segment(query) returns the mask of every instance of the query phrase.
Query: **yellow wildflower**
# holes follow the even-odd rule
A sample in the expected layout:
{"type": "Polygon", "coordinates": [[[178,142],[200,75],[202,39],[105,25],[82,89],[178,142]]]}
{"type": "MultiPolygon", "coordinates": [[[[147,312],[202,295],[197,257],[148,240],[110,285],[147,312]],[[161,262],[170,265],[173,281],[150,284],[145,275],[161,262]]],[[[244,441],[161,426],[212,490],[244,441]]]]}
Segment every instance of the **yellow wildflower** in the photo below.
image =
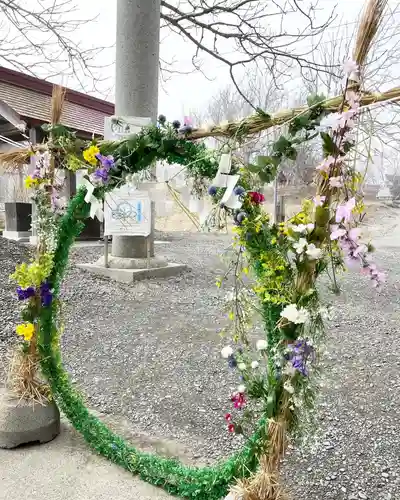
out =
{"type": "Polygon", "coordinates": [[[24,184],[25,182],[25,186],[27,189],[31,189],[33,187],[38,185],[39,181],[40,180],[32,178],[32,176],[27,176],[25,179],[24,184]]]}
{"type": "Polygon", "coordinates": [[[17,325],[16,328],[16,333],[21,336],[23,336],[25,341],[30,341],[32,338],[35,331],[35,326],[31,323],[22,323],[24,324],[17,325]]]}
{"type": "Polygon", "coordinates": [[[83,151],[83,156],[86,162],[90,163],[92,165],[96,165],[98,160],[97,161],[96,155],[100,153],[100,151],[98,147],[92,144],[89,148],[83,151]]]}

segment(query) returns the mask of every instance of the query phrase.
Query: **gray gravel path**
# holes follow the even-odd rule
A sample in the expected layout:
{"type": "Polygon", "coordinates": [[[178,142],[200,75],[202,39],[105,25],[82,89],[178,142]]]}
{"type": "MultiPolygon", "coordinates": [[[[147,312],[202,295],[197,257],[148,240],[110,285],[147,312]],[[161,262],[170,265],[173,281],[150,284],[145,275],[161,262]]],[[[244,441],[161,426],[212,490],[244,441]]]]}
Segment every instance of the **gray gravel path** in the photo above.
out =
{"type": "MultiPolygon", "coordinates": [[[[213,283],[223,267],[217,255],[230,243],[224,236],[192,235],[175,235],[173,244],[157,245],[157,251],[174,261],[187,263],[192,269],[190,273],[163,281],[150,280],[130,286],[99,279],[71,267],[62,292],[66,301],[66,330],[62,340],[66,365],[74,380],[86,393],[89,405],[106,413],[124,416],[137,431],[179,442],[189,447],[195,459],[206,462],[228,454],[240,443],[227,434],[222,415],[231,406],[227,395],[238,384],[221,361],[219,353],[222,342],[216,333],[226,322],[221,313],[222,295],[213,283]]],[[[328,341],[321,400],[317,409],[319,424],[314,442],[301,450],[293,450],[285,461],[285,475],[294,497],[299,500],[341,499],[400,500],[400,415],[398,411],[400,400],[399,314],[400,302],[398,288],[400,248],[381,247],[377,256],[378,262],[389,271],[389,282],[379,296],[365,279],[357,275],[345,276],[343,280],[344,290],[336,303],[336,317],[328,328],[328,341]]],[[[100,251],[95,248],[74,249],[71,262],[93,261],[100,251]]],[[[5,342],[8,330],[0,332],[0,344],[5,342]]],[[[12,314],[1,307],[1,318],[12,314]]]]}

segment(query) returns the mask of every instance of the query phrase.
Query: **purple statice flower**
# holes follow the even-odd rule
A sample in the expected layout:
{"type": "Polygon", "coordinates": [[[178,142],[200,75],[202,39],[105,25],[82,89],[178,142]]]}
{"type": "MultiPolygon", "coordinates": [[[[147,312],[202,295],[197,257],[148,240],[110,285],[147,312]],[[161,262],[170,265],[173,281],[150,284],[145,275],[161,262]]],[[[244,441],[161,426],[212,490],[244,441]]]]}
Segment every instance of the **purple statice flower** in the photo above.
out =
{"type": "Polygon", "coordinates": [[[212,185],[211,185],[208,190],[208,194],[211,196],[215,196],[217,193],[217,187],[216,187],[212,185]]]}
{"type": "Polygon", "coordinates": [[[17,289],[18,299],[21,300],[26,300],[34,296],[35,295],[35,291],[34,287],[29,287],[25,289],[18,287],[17,289]]]}
{"type": "Polygon", "coordinates": [[[291,352],[289,357],[293,367],[297,370],[304,376],[308,376],[308,369],[307,364],[310,360],[311,363],[315,361],[315,350],[313,346],[308,343],[306,339],[299,339],[293,344],[289,344],[289,348],[291,352]]]}
{"type": "Polygon", "coordinates": [[[33,172],[31,177],[34,179],[40,179],[42,178],[40,170],[40,168],[35,168],[35,170],[33,172]]]}
{"type": "Polygon", "coordinates": [[[40,292],[41,300],[43,306],[48,307],[50,306],[52,302],[53,296],[51,289],[51,285],[46,281],[41,284],[40,288],[40,292]]]}

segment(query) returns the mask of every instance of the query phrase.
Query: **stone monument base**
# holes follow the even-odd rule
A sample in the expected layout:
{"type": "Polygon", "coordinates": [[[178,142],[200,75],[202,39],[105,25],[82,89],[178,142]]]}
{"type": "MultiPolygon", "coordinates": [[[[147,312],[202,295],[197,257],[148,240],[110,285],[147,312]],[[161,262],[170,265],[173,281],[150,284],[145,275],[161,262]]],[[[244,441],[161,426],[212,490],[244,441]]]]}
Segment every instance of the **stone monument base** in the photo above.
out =
{"type": "Polygon", "coordinates": [[[60,432],[60,417],[59,410],[53,401],[43,406],[37,403],[33,405],[31,401],[21,400],[6,389],[0,389],[0,448],[11,449],[24,444],[38,443],[42,444],[53,440],[60,432]]]}
{"type": "Polygon", "coordinates": [[[2,235],[4,238],[20,242],[29,242],[31,237],[31,231],[11,231],[5,230],[2,235]]]}
{"type": "MultiPolygon", "coordinates": [[[[114,268],[104,266],[104,259],[103,262],[103,266],[97,263],[93,264],[77,264],[78,268],[83,269],[93,274],[100,276],[107,277],[116,281],[124,283],[132,283],[136,281],[152,278],[165,278],[178,275],[188,270],[188,266],[183,264],[167,263],[158,267],[146,267],[147,259],[122,259],[125,260],[143,260],[141,267],[135,268],[114,268]]],[[[154,262],[154,258],[150,260],[154,262]]]]}

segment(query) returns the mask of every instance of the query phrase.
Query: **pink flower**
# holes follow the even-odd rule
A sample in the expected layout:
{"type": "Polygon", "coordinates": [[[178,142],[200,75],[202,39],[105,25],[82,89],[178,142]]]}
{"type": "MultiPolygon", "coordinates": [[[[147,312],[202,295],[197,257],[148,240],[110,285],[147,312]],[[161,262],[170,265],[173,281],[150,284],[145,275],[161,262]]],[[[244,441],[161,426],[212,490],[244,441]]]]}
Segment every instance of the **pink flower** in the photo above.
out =
{"type": "Polygon", "coordinates": [[[364,244],[360,244],[362,245],[358,245],[353,251],[353,256],[355,257],[362,256],[366,254],[368,250],[367,246],[364,244]]]}
{"type": "Polygon", "coordinates": [[[347,127],[348,128],[352,128],[355,126],[354,117],[356,115],[357,111],[354,109],[350,109],[347,111],[342,112],[339,118],[339,127],[343,129],[343,128],[347,127]]]}
{"type": "Polygon", "coordinates": [[[343,185],[341,176],[336,176],[338,177],[330,177],[329,182],[330,187],[333,188],[341,188],[343,185]]]}
{"type": "Polygon", "coordinates": [[[360,98],[358,94],[352,90],[348,90],[346,93],[346,98],[347,102],[350,106],[353,109],[358,110],[358,109],[360,105],[359,100],[360,98]]]}
{"type": "Polygon", "coordinates": [[[225,415],[225,419],[228,423],[229,422],[232,420],[232,417],[230,413],[226,413],[225,415]]]}
{"type": "Polygon", "coordinates": [[[347,231],[345,229],[341,228],[340,229],[338,225],[332,225],[331,228],[331,233],[330,238],[332,241],[341,238],[346,235],[347,231]]]}
{"type": "Polygon", "coordinates": [[[321,162],[315,169],[321,172],[328,172],[330,167],[335,163],[336,159],[336,158],[330,155],[321,162]]]}
{"type": "Polygon", "coordinates": [[[318,207],[323,206],[324,202],[325,204],[326,196],[322,196],[318,195],[313,198],[313,201],[316,207],[318,207]]]}
{"type": "Polygon", "coordinates": [[[231,423],[231,424],[228,425],[228,431],[231,433],[235,432],[235,425],[231,423]]]}
{"type": "Polygon", "coordinates": [[[343,69],[345,74],[350,77],[350,76],[354,78],[355,77],[354,74],[355,72],[357,74],[359,70],[359,66],[355,60],[349,59],[343,64],[343,69]]]}
{"type": "Polygon", "coordinates": [[[357,242],[361,235],[361,229],[357,227],[349,230],[348,235],[349,239],[355,242],[357,242]]]}
{"type": "Polygon", "coordinates": [[[238,409],[241,409],[246,403],[245,397],[243,393],[238,392],[232,396],[231,400],[234,404],[234,407],[238,409]]]}
{"type": "Polygon", "coordinates": [[[193,126],[193,119],[191,117],[187,116],[185,116],[184,119],[184,126],[191,127],[193,126]]]}
{"type": "Polygon", "coordinates": [[[353,197],[344,204],[337,207],[336,213],[336,217],[335,219],[337,223],[342,222],[342,219],[344,222],[348,222],[351,220],[352,216],[352,210],[355,208],[356,202],[355,198],[353,197]]]}

